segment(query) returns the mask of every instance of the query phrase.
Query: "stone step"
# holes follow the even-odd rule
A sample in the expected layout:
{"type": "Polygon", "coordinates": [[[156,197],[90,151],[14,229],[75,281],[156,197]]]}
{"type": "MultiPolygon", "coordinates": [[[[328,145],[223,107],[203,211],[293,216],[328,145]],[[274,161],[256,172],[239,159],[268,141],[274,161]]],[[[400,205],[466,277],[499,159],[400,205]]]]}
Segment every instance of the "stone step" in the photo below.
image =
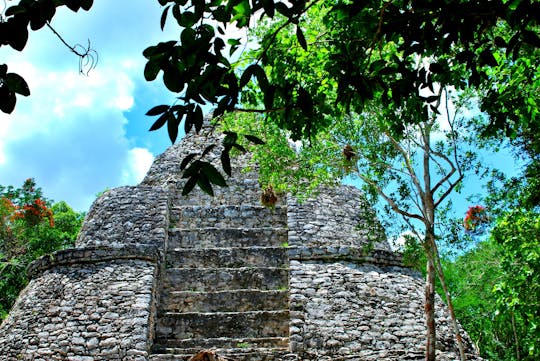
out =
{"type": "Polygon", "coordinates": [[[237,290],[235,291],[201,292],[181,291],[165,292],[161,295],[160,302],[160,308],[162,312],[227,312],[236,311],[240,312],[262,310],[280,310],[289,308],[289,292],[282,290],[269,290],[265,291],[257,290],[237,290]]]}
{"type": "Polygon", "coordinates": [[[175,313],[169,312],[164,314],[158,315],[156,323],[156,343],[170,347],[175,345],[175,341],[190,339],[219,338],[221,337],[236,338],[248,338],[289,337],[289,310],[280,310],[278,311],[223,312],[207,313],[175,313]]]}
{"type": "Polygon", "coordinates": [[[289,337],[243,338],[217,337],[219,338],[199,338],[179,340],[175,340],[167,345],[167,342],[160,344],[154,344],[152,351],[154,353],[162,353],[183,354],[181,353],[193,354],[203,349],[225,349],[223,350],[239,349],[243,350],[256,348],[257,349],[273,349],[286,350],[289,346],[289,337]]]}
{"type": "MultiPolygon", "coordinates": [[[[245,349],[241,348],[229,349],[219,349],[213,349],[219,356],[226,357],[226,361],[299,361],[298,356],[287,350],[279,349],[269,349],[263,348],[255,349],[249,348],[245,349]]],[[[187,361],[201,349],[191,352],[191,349],[185,350],[187,353],[182,353],[183,349],[166,349],[166,351],[170,351],[171,353],[152,354],[149,358],[150,361],[187,361]]]]}
{"type": "Polygon", "coordinates": [[[288,259],[287,248],[281,247],[238,247],[234,248],[182,249],[168,249],[166,256],[166,268],[225,268],[263,266],[270,267],[288,267],[288,259]]]}
{"type": "Polygon", "coordinates": [[[165,292],[179,291],[212,291],[235,290],[288,290],[289,268],[263,267],[254,268],[250,267],[242,267],[240,268],[173,268],[165,270],[165,276],[163,282],[163,287],[165,292]]]}
{"type": "MultiPolygon", "coordinates": [[[[246,179],[232,178],[226,179],[228,187],[213,187],[214,195],[213,197],[204,192],[196,186],[191,193],[185,196],[181,195],[184,183],[179,183],[172,202],[173,205],[210,205],[214,206],[219,205],[233,204],[244,205],[261,205],[261,200],[262,190],[256,177],[246,179]]],[[[282,205],[286,204],[286,197],[278,195],[276,205],[282,205]]]]}
{"type": "Polygon", "coordinates": [[[278,228],[287,226],[287,208],[280,206],[271,209],[263,206],[247,205],[220,205],[218,206],[173,206],[170,211],[170,221],[173,228],[202,228],[206,227],[227,228],[249,228],[272,227],[278,228]]]}
{"type": "Polygon", "coordinates": [[[169,230],[168,249],[181,248],[197,248],[195,249],[218,247],[254,247],[259,246],[278,247],[287,245],[287,230],[284,228],[263,227],[245,228],[241,227],[237,228],[224,228],[209,227],[205,228],[191,229],[174,228],[169,230]]]}

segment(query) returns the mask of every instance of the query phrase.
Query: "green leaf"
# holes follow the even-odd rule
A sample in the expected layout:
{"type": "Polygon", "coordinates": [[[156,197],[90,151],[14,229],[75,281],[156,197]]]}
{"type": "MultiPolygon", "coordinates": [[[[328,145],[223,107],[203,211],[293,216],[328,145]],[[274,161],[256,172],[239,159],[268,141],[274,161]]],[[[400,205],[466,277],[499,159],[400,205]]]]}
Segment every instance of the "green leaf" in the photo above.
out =
{"type": "Polygon", "coordinates": [[[56,9],[55,4],[51,1],[41,1],[39,2],[35,2],[30,8],[29,14],[30,22],[30,26],[33,31],[37,30],[42,28],[46,23],[52,19],[55,13],[56,9]]]}
{"type": "Polygon", "coordinates": [[[190,154],[183,158],[183,159],[180,165],[180,169],[183,170],[186,168],[186,167],[197,154],[198,153],[190,153],[190,154]]]}
{"type": "Polygon", "coordinates": [[[201,167],[205,163],[199,160],[196,160],[185,170],[182,176],[182,178],[188,178],[193,176],[194,175],[199,174],[201,167]]]}
{"type": "Polygon", "coordinates": [[[289,17],[291,13],[291,10],[289,9],[285,3],[279,2],[277,3],[275,3],[275,10],[286,17],[289,17]]]}
{"type": "Polygon", "coordinates": [[[425,101],[427,103],[433,103],[439,100],[439,96],[437,95],[432,95],[434,96],[422,97],[421,97],[423,101],[425,101]]]}
{"type": "Polygon", "coordinates": [[[258,84],[260,88],[263,92],[269,87],[269,82],[266,73],[262,67],[258,64],[254,64],[253,67],[253,73],[257,79],[258,84]]]}
{"type": "Polygon", "coordinates": [[[210,151],[214,149],[216,145],[214,144],[210,144],[212,145],[207,146],[203,152],[202,151],[201,158],[206,156],[210,151]]]}
{"type": "Polygon", "coordinates": [[[168,118],[168,113],[163,113],[153,124],[149,130],[150,131],[154,131],[161,128],[166,122],[168,118]]]}
{"type": "Polygon", "coordinates": [[[158,74],[161,69],[156,61],[150,60],[146,63],[144,70],[144,76],[147,81],[151,81],[155,80],[158,74]]]}
{"type": "Polygon", "coordinates": [[[189,194],[193,189],[197,183],[198,181],[198,174],[194,174],[196,175],[191,176],[185,184],[182,191],[182,195],[185,196],[189,194]]]}
{"type": "Polygon", "coordinates": [[[86,11],[90,10],[93,4],[93,0],[82,0],[81,3],[81,8],[86,11]]]}
{"type": "Polygon", "coordinates": [[[197,184],[203,191],[211,196],[214,196],[214,193],[211,185],[207,177],[203,174],[199,174],[198,181],[197,179],[197,184]]]}
{"type": "Polygon", "coordinates": [[[307,43],[303,33],[300,27],[298,26],[297,25],[296,34],[297,38],[299,43],[303,49],[307,51],[307,43]]]}
{"type": "Polygon", "coordinates": [[[253,72],[254,66],[258,66],[256,64],[252,64],[246,68],[242,74],[241,79],[240,77],[239,87],[242,88],[249,82],[253,74],[253,72]]]}
{"type": "Polygon", "coordinates": [[[297,103],[298,107],[304,112],[304,115],[308,117],[312,115],[313,113],[313,102],[310,94],[304,88],[300,87],[298,90],[298,94],[297,103]]]}
{"type": "Polygon", "coordinates": [[[265,109],[268,110],[272,109],[273,107],[275,92],[275,87],[272,85],[271,84],[264,92],[264,101],[265,109]]]}
{"type": "Polygon", "coordinates": [[[27,43],[28,37],[28,31],[27,27],[28,25],[28,21],[21,20],[17,18],[9,18],[8,23],[9,33],[12,35],[8,39],[9,45],[14,49],[18,51],[22,51],[27,43]]]}
{"type": "Polygon", "coordinates": [[[524,42],[528,43],[528,44],[532,45],[537,48],[540,48],[540,38],[537,33],[529,30],[524,30],[523,33],[523,38],[524,42]]]}
{"type": "Polygon", "coordinates": [[[490,50],[486,49],[487,50],[482,51],[479,57],[480,59],[480,65],[496,66],[499,64],[490,50]]]}
{"type": "Polygon", "coordinates": [[[247,134],[243,136],[251,142],[258,145],[264,145],[265,143],[264,141],[257,137],[252,135],[247,135],[247,134]]]}
{"type": "Polygon", "coordinates": [[[170,109],[169,105],[160,105],[156,106],[147,111],[145,115],[150,116],[160,115],[161,114],[166,112],[170,109]]]}
{"type": "Polygon", "coordinates": [[[208,178],[209,182],[217,185],[222,187],[226,187],[228,185],[227,184],[224,178],[218,170],[210,163],[206,163],[201,167],[201,172],[208,178]]]}
{"type": "Polygon", "coordinates": [[[16,93],[20,94],[24,96],[28,96],[30,95],[30,91],[28,85],[24,79],[19,75],[15,73],[7,73],[4,81],[5,81],[6,86],[12,91],[16,93]]]}
{"type": "Polygon", "coordinates": [[[74,12],[77,12],[80,8],[81,7],[80,0],[64,0],[64,2],[67,7],[74,12]]]}
{"type": "Polygon", "coordinates": [[[164,9],[164,10],[161,16],[160,23],[161,30],[163,31],[165,26],[168,14],[168,12],[171,7],[171,4],[164,9]]]}
{"type": "Polygon", "coordinates": [[[240,152],[245,153],[248,151],[241,145],[237,143],[233,143],[235,144],[232,144],[232,146],[240,151],[240,152]]]}
{"type": "Polygon", "coordinates": [[[174,113],[167,113],[168,114],[167,121],[167,128],[170,140],[174,144],[177,138],[178,134],[178,129],[180,121],[178,119],[175,115],[174,113]]]}
{"type": "Polygon", "coordinates": [[[272,18],[274,17],[275,13],[275,9],[274,0],[262,0],[262,3],[264,10],[269,17],[272,18]]]}
{"type": "Polygon", "coordinates": [[[16,98],[15,93],[8,90],[4,86],[0,86],[0,110],[5,113],[9,114],[12,113],[15,107],[16,103],[16,98]]]}
{"type": "Polygon", "coordinates": [[[185,82],[181,72],[178,68],[176,64],[172,64],[164,69],[163,80],[166,87],[172,92],[179,93],[184,89],[185,82]]]}
{"type": "Polygon", "coordinates": [[[229,152],[230,148],[227,148],[223,150],[220,157],[221,161],[222,167],[225,173],[229,176],[231,176],[232,172],[232,171],[229,152]]]}
{"type": "Polygon", "coordinates": [[[190,28],[185,28],[181,33],[181,43],[184,48],[188,48],[192,44],[195,42],[196,36],[196,32],[194,29],[190,28]]]}
{"type": "Polygon", "coordinates": [[[241,44],[241,43],[239,39],[228,39],[227,42],[231,47],[229,53],[229,54],[231,57],[238,48],[241,44]]]}

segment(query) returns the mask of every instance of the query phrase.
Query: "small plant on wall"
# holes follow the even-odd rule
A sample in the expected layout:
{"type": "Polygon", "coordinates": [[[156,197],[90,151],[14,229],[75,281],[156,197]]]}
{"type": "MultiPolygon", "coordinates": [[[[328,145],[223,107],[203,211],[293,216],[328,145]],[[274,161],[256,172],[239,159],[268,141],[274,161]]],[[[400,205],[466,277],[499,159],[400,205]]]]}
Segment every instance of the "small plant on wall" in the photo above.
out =
{"type": "Polygon", "coordinates": [[[265,207],[274,208],[277,202],[278,198],[272,186],[268,185],[264,190],[261,195],[261,202],[265,207]]]}

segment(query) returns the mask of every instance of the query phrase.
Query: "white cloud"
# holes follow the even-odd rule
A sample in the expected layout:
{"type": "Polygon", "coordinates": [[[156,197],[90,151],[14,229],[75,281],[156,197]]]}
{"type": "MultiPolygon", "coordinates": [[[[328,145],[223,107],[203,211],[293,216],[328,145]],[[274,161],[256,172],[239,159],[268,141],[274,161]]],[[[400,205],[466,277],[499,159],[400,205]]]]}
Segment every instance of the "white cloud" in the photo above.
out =
{"type": "Polygon", "coordinates": [[[402,233],[396,238],[390,239],[389,240],[390,246],[393,251],[397,251],[400,252],[404,251],[404,249],[407,239],[418,239],[418,235],[411,231],[406,231],[402,233]]]}
{"type": "Polygon", "coordinates": [[[12,70],[26,78],[33,93],[27,98],[19,98],[14,113],[10,115],[0,114],[0,184],[19,186],[25,178],[34,177],[45,192],[46,196],[55,200],[65,200],[78,210],[86,210],[97,192],[126,183],[125,169],[127,164],[129,183],[133,183],[140,178],[152,156],[149,152],[139,148],[132,149],[125,131],[126,119],[122,113],[134,105],[132,74],[121,69],[104,67],[96,69],[87,77],[78,75],[72,71],[45,71],[37,66],[24,62],[13,66],[12,70]]]}
{"type": "MultiPolygon", "coordinates": [[[[64,7],[60,8],[51,23],[69,44],[86,44],[88,38],[100,57],[97,66],[86,76],[78,74],[78,60],[47,27],[31,34],[24,52],[17,52],[7,47],[0,48],[0,63],[8,63],[8,71],[19,73],[28,82],[31,92],[30,97],[18,97],[15,111],[9,115],[0,113],[0,184],[20,186],[26,178],[34,177],[48,199],[65,200],[77,210],[87,210],[98,192],[121,185],[138,183],[144,176],[154,157],[145,147],[154,142],[145,140],[146,133],[137,132],[139,127],[128,122],[127,115],[131,120],[140,121],[145,132],[148,128],[143,110],[132,111],[147,101],[143,73],[145,60],[141,53],[147,46],[178,37],[178,28],[172,20],[163,33],[158,25],[162,9],[156,1],[130,0],[96,1],[90,12],[73,13],[64,7]]],[[[152,93],[151,101],[157,104],[169,102],[172,96],[161,84],[159,90],[152,93]]]]}
{"type": "Polygon", "coordinates": [[[127,161],[127,169],[124,170],[122,179],[124,184],[137,184],[141,182],[148,171],[154,159],[154,155],[144,148],[134,148],[129,151],[127,161]]]}

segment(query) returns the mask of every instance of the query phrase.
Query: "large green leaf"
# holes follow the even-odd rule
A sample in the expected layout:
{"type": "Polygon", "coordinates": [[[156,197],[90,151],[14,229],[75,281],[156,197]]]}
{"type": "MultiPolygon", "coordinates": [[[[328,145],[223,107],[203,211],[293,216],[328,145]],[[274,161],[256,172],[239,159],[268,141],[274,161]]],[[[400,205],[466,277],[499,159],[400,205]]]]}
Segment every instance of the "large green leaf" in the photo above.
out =
{"type": "Polygon", "coordinates": [[[16,93],[20,94],[24,96],[28,96],[30,95],[30,91],[28,85],[24,79],[19,75],[15,73],[7,73],[7,74],[4,80],[5,81],[5,85],[12,91],[16,93]]]}
{"type": "Polygon", "coordinates": [[[224,178],[220,172],[210,163],[205,163],[201,169],[201,172],[208,178],[209,182],[217,185],[222,187],[227,186],[227,184],[224,178]]]}

